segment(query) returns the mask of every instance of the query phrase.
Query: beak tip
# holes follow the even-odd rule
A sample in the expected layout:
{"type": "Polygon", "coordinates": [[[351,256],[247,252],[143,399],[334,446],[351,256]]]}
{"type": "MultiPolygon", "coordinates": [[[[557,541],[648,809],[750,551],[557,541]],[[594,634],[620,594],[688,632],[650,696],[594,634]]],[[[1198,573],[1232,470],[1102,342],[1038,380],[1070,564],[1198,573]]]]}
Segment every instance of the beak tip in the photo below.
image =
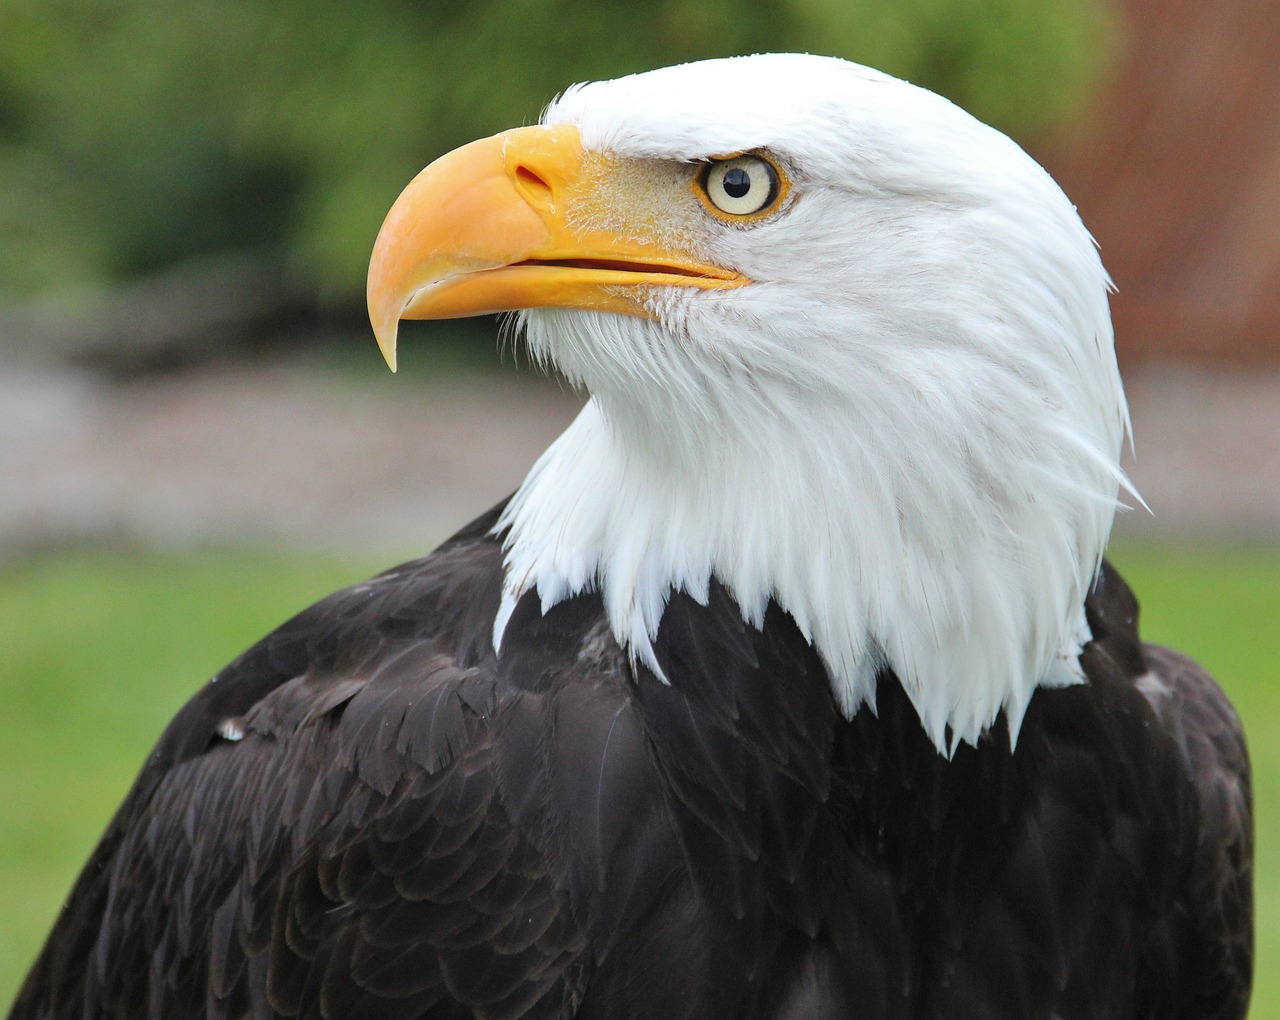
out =
{"type": "Polygon", "coordinates": [[[393,320],[390,325],[374,329],[375,335],[379,349],[392,373],[396,373],[398,368],[397,355],[397,343],[398,321],[393,320]]]}

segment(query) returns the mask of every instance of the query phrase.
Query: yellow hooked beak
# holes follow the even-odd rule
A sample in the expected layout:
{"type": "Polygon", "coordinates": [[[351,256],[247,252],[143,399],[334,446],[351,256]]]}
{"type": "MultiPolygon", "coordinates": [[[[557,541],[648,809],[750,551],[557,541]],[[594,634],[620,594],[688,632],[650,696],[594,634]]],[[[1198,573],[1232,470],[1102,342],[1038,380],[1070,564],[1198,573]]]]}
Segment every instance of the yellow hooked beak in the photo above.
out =
{"type": "Polygon", "coordinates": [[[368,275],[368,311],[380,349],[394,372],[398,320],[458,317],[548,306],[591,309],[652,318],[646,300],[655,286],[736,287],[749,281],[738,273],[700,261],[632,223],[617,224],[618,216],[584,216],[581,210],[599,208],[599,177],[584,167],[585,155],[576,126],[535,127],[513,130],[463,146],[430,164],[405,188],[386,217],[374,247],[368,275]]]}

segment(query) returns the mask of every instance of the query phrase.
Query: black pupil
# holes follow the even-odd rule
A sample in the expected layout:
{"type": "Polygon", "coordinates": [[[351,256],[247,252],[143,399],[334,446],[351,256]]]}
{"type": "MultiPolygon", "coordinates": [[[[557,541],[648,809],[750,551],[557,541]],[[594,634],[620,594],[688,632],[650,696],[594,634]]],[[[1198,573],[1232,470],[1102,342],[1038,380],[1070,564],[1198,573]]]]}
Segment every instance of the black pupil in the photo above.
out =
{"type": "Polygon", "coordinates": [[[723,187],[726,194],[732,198],[742,198],[749,192],[751,185],[751,179],[749,173],[741,167],[733,167],[726,171],[723,178],[723,187]]]}

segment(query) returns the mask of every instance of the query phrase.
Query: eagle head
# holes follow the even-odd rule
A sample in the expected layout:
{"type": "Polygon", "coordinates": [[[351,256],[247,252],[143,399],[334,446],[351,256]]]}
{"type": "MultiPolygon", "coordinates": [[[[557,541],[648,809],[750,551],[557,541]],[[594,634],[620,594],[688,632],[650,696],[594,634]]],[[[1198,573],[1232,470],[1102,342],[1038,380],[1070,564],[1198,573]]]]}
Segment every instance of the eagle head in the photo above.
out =
{"type": "Polygon", "coordinates": [[[820,654],[846,714],[872,699],[879,674],[893,670],[940,752],[977,739],[1003,709],[1014,737],[1035,687],[1077,682],[1080,647],[1089,637],[1081,606],[1106,544],[1124,477],[1117,463],[1128,419],[1114,354],[1106,271],[1075,209],[1048,175],[1012,141],[937,95],[854,63],[808,55],[770,54],[693,63],[570,88],[547,108],[541,123],[471,143],[426,167],[394,204],[375,246],[369,274],[369,311],[381,348],[394,367],[397,320],[515,311],[530,350],[591,394],[579,417],[539,460],[501,517],[507,584],[495,645],[518,598],[535,589],[545,608],[584,590],[600,590],[615,637],[660,680],[664,674],[651,646],[673,590],[705,601],[713,577],[729,590],[748,625],[762,626],[770,600],[789,613],[820,654]]]}

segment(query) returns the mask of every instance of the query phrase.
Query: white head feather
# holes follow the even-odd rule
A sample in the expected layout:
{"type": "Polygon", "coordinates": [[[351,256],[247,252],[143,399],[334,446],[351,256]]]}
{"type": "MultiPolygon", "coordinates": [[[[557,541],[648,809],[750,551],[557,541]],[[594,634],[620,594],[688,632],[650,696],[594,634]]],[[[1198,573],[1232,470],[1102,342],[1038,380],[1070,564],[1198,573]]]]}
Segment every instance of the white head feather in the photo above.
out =
{"type": "Polygon", "coordinates": [[[697,240],[699,254],[756,281],[738,289],[669,288],[653,297],[656,320],[556,308],[521,313],[532,348],[593,394],[580,416],[538,462],[505,512],[507,585],[495,643],[520,595],[536,586],[545,607],[598,586],[616,638],[661,677],[651,644],[673,589],[705,600],[712,575],[727,586],[750,624],[760,625],[770,598],[790,613],[821,654],[841,709],[850,714],[873,697],[878,671],[893,668],[940,752],[977,739],[1003,708],[1015,737],[1034,688],[1079,680],[1078,654],[1088,635],[1081,606],[1108,538],[1123,477],[1117,462],[1128,419],[1114,355],[1105,270],[1073,207],[1047,174],[1008,138],[930,92],[843,60],[800,55],[763,55],[690,64],[573,88],[548,108],[543,123],[578,125],[585,147],[622,157],[687,161],[765,148],[787,167],[795,197],[783,213],[745,229],[709,221],[697,240]]]}

